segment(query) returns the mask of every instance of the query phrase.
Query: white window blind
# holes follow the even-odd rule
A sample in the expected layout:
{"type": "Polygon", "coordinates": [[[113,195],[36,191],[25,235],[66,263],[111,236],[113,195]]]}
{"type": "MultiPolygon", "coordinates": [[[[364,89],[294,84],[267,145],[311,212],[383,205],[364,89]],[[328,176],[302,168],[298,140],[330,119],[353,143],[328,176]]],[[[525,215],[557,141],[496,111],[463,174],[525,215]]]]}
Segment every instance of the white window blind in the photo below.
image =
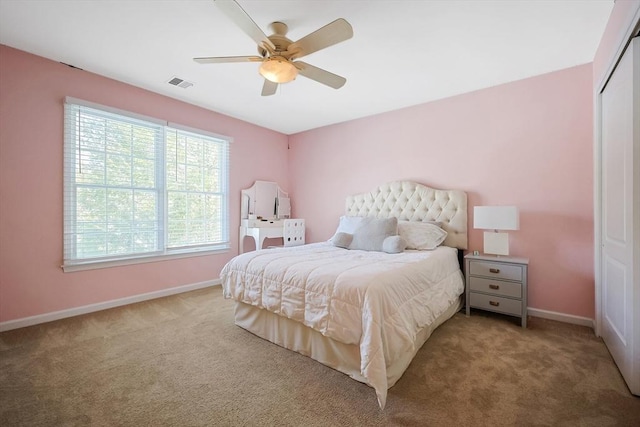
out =
{"type": "Polygon", "coordinates": [[[65,103],[64,240],[64,270],[80,265],[100,265],[125,260],[146,260],[174,254],[183,254],[229,249],[228,194],[229,138],[167,124],[161,121],[69,98],[65,103]]]}
{"type": "Polygon", "coordinates": [[[211,138],[189,132],[168,128],[166,140],[167,174],[167,227],[168,231],[167,247],[172,248],[204,244],[228,240],[228,234],[222,225],[226,223],[226,175],[228,156],[226,145],[213,142],[211,138]]]}

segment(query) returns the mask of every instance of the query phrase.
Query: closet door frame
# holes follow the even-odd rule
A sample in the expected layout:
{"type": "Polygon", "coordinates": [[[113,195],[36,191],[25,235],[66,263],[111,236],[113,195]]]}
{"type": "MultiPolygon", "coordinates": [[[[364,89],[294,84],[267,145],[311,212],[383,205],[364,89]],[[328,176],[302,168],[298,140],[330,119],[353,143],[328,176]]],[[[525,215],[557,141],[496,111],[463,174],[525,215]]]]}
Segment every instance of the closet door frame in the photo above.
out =
{"type": "MultiPolygon", "coordinates": [[[[603,263],[605,254],[603,248],[604,239],[603,232],[603,167],[602,118],[603,114],[602,103],[602,93],[626,50],[632,48],[631,40],[640,34],[640,7],[637,7],[633,17],[627,21],[627,28],[620,36],[615,54],[611,57],[607,68],[600,81],[595,81],[594,104],[594,244],[595,314],[595,332],[597,336],[603,336],[604,330],[603,308],[604,288],[604,278],[603,263]]],[[[629,351],[623,359],[621,369],[625,369],[625,379],[633,394],[640,395],[640,381],[637,370],[640,365],[640,327],[635,324],[640,317],[640,287],[638,283],[640,273],[635,266],[632,279],[633,284],[631,308],[632,312],[625,315],[631,316],[631,329],[626,336],[629,351]]],[[[640,193],[635,187],[633,191],[634,219],[632,245],[633,260],[632,265],[637,265],[640,251],[639,225],[636,217],[640,212],[640,193]]],[[[635,158],[632,173],[633,179],[638,176],[638,170],[640,166],[636,148],[633,148],[635,158]]],[[[636,119],[640,114],[640,104],[634,100],[633,114],[636,119]]],[[[634,144],[638,144],[638,134],[633,134],[634,144]]],[[[618,350],[616,354],[620,356],[618,343],[612,343],[618,350]]],[[[637,57],[634,62],[638,68],[637,57]]],[[[634,93],[638,90],[635,86],[634,93]]]]}
{"type": "Polygon", "coordinates": [[[602,235],[601,231],[602,215],[602,190],[601,186],[602,180],[602,132],[601,128],[602,110],[601,94],[626,49],[630,44],[632,38],[640,32],[640,8],[638,8],[634,16],[630,21],[624,33],[620,37],[615,55],[611,59],[601,80],[595,85],[594,100],[594,262],[595,296],[595,332],[597,336],[601,336],[602,316],[601,298],[602,294],[601,284],[602,276],[601,266],[602,254],[602,235]]]}

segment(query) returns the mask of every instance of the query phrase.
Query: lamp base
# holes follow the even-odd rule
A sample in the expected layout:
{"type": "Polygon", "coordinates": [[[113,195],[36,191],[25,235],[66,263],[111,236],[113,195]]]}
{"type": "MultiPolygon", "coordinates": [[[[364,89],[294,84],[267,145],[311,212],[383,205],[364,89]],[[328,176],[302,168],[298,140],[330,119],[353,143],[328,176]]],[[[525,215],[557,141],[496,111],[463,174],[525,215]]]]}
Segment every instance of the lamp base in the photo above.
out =
{"type": "Polygon", "coordinates": [[[509,237],[508,233],[493,232],[486,231],[484,234],[484,253],[488,254],[501,255],[509,255],[509,237]]]}

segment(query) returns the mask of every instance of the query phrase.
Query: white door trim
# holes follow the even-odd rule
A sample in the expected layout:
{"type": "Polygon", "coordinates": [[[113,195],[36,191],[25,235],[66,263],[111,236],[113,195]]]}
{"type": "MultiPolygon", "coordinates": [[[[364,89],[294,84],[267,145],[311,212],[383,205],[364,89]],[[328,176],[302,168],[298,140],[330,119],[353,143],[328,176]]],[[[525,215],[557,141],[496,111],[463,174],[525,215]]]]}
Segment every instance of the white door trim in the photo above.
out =
{"type": "Polygon", "coordinates": [[[602,248],[601,222],[602,196],[602,168],[601,159],[602,149],[601,94],[633,36],[637,34],[640,29],[640,7],[638,7],[633,16],[629,18],[625,31],[621,34],[617,44],[615,55],[611,57],[605,73],[595,87],[594,96],[594,214],[594,271],[595,293],[595,334],[601,337],[602,319],[602,308],[601,304],[602,290],[601,286],[602,274],[601,268],[602,248]]]}

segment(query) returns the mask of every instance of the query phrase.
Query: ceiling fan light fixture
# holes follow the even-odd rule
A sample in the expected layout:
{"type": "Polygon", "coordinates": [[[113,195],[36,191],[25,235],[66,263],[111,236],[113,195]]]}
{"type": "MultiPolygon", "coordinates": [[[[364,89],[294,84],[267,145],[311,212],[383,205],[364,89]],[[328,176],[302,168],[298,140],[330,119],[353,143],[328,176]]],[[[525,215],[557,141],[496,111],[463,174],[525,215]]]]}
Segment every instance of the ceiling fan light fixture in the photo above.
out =
{"type": "Polygon", "coordinates": [[[260,67],[259,72],[263,77],[272,82],[281,84],[290,82],[295,79],[298,73],[298,69],[289,61],[282,57],[275,56],[265,60],[260,67]]]}

